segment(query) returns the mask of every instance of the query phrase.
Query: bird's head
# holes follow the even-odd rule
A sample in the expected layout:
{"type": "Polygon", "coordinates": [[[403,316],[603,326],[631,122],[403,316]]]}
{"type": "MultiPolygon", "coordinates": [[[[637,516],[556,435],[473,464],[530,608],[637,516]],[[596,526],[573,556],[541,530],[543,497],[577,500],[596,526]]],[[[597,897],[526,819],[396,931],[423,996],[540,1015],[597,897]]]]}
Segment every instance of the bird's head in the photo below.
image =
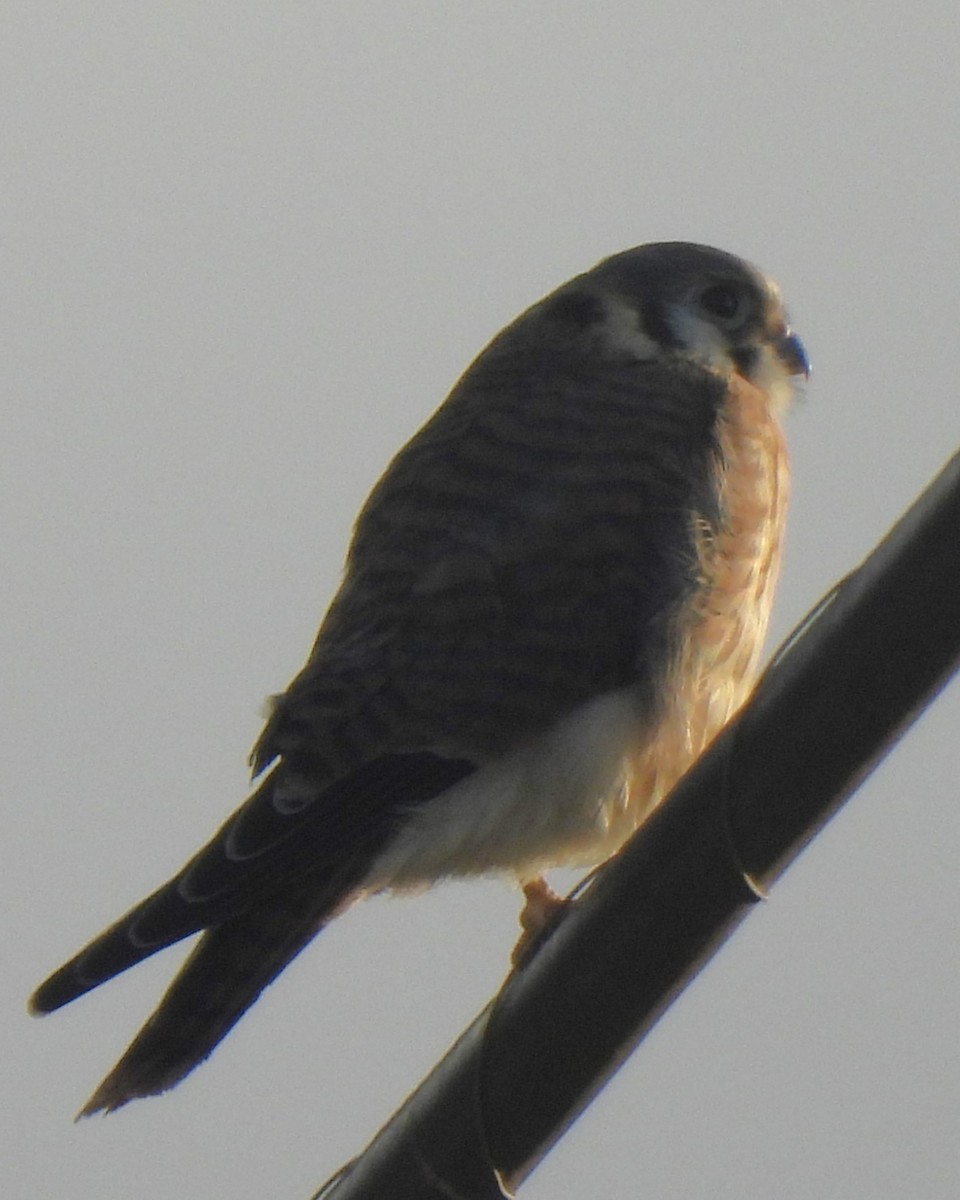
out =
{"type": "Polygon", "coordinates": [[[739,375],[768,394],[775,406],[785,403],[792,391],[791,378],[809,375],[809,364],[802,343],[789,327],[779,287],[750,264],[728,253],[694,243],[670,242],[643,245],[606,259],[547,299],[548,306],[574,309],[575,297],[580,296],[584,316],[592,305],[595,332],[599,332],[605,350],[639,361],[674,357],[686,359],[722,376],[739,375]]]}

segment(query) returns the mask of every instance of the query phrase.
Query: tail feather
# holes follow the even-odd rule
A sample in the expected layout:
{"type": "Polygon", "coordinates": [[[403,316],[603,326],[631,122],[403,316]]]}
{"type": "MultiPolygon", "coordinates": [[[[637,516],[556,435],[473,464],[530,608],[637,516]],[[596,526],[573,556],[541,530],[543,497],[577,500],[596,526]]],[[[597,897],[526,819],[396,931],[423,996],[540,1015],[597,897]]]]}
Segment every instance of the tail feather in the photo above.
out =
{"type": "MultiPolygon", "coordinates": [[[[315,782],[312,794],[309,773],[292,779],[302,789],[305,782],[313,801],[290,809],[283,785],[290,783],[283,763],[268,770],[246,801],[208,842],[173,878],[133,908],[41,984],[28,1004],[37,1015],[55,1010],[167,946],[200,930],[216,928],[263,903],[279,903],[270,897],[279,880],[286,878],[296,892],[296,878],[310,876],[319,896],[341,896],[358,883],[395,826],[398,816],[440,793],[474,769],[470,762],[423,753],[384,756],[366,763],[349,775],[325,785],[315,782]]],[[[315,901],[305,902],[315,912],[315,901]]]]}
{"type": "MultiPolygon", "coordinates": [[[[270,771],[248,799],[207,844],[175,876],[135,906],[69,960],[37,988],[29,1002],[30,1011],[37,1015],[52,1012],[170,945],[201,930],[211,928],[247,908],[260,883],[257,869],[266,855],[253,855],[241,863],[232,862],[225,848],[234,827],[251,814],[271,813],[278,772],[270,771]],[[215,877],[215,885],[199,896],[189,884],[198,867],[215,877]]],[[[277,844],[270,839],[268,848],[277,844]]]]}
{"type": "Polygon", "coordinates": [[[259,908],[236,916],[205,933],[136,1038],[78,1115],[112,1111],[135,1098],[158,1094],[174,1086],[209,1055],[260,994],[336,912],[349,903],[349,898],[339,904],[330,904],[318,915],[315,905],[295,916],[287,904],[259,908]]]}
{"type": "Polygon", "coordinates": [[[359,765],[355,771],[331,782],[312,777],[309,762],[297,772],[281,761],[267,771],[249,798],[180,872],[99,936],[39,986],[29,1004],[35,1014],[53,1011],[172,943],[203,930],[200,940],[149,1020],[80,1114],[114,1110],[134,1098],[166,1091],[204,1060],[265,988],[326,923],[358,896],[374,862],[406,815],[474,770],[473,763],[424,752],[385,755],[359,765]]]}

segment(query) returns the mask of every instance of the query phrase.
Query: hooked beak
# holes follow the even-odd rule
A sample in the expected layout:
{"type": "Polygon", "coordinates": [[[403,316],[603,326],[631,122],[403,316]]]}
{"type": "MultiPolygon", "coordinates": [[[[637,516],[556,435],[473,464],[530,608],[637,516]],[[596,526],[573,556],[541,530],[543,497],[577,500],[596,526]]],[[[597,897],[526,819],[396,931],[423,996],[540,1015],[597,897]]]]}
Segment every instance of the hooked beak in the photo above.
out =
{"type": "Polygon", "coordinates": [[[809,380],[811,370],[811,366],[804,347],[799,337],[788,328],[773,342],[773,348],[780,360],[789,371],[790,375],[801,376],[809,380]]]}

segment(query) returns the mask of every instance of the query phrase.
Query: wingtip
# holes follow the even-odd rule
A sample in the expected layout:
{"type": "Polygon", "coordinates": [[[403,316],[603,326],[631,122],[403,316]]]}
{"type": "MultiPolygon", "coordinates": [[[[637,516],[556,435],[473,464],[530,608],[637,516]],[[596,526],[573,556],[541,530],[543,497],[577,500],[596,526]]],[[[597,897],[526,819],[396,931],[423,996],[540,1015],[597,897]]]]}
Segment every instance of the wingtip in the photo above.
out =
{"type": "Polygon", "coordinates": [[[53,1012],[89,990],[92,985],[84,985],[78,978],[73,970],[74,959],[70,961],[41,983],[34,991],[27,1003],[28,1012],[34,1016],[43,1016],[53,1012]]]}
{"type": "Polygon", "coordinates": [[[57,997],[53,994],[55,985],[56,976],[52,976],[37,987],[27,1000],[27,1010],[30,1016],[37,1017],[46,1016],[61,1006],[65,1001],[58,1001],[57,997]]]}

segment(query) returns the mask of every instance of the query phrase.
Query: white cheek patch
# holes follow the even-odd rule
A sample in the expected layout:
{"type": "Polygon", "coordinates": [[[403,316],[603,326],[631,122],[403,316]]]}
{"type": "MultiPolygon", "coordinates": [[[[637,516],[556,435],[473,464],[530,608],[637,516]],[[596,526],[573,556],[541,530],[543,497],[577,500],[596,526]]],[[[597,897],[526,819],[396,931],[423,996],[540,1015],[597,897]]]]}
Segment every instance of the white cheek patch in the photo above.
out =
{"type": "Polygon", "coordinates": [[[626,355],[638,361],[649,361],[655,358],[662,352],[662,348],[641,328],[639,313],[634,307],[613,297],[605,297],[604,302],[606,313],[605,320],[599,328],[599,334],[606,348],[616,355],[626,355]]]}
{"type": "Polygon", "coordinates": [[[676,305],[671,307],[669,316],[671,328],[692,360],[719,374],[728,375],[736,369],[731,357],[727,341],[712,323],[692,312],[686,306],[676,305]]]}
{"type": "Polygon", "coordinates": [[[671,327],[683,345],[688,358],[724,377],[740,374],[766,395],[772,412],[779,415],[786,409],[794,391],[793,378],[788,369],[768,343],[756,343],[756,360],[749,373],[742,372],[731,356],[729,345],[721,332],[711,323],[681,306],[674,306],[670,313],[671,327]]]}
{"type": "Polygon", "coordinates": [[[776,415],[782,415],[788,406],[794,392],[794,378],[770,345],[765,344],[760,346],[756,363],[748,378],[751,383],[767,395],[771,411],[776,415]]]}

